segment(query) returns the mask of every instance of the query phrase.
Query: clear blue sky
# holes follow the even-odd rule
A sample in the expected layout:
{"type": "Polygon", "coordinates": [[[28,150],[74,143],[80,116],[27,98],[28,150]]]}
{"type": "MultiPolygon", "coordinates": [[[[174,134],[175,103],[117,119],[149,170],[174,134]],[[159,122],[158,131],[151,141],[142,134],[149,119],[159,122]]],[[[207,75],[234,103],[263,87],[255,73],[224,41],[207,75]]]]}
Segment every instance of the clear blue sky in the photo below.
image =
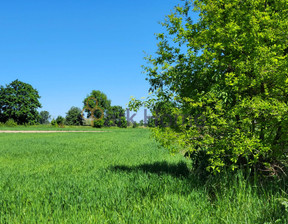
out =
{"type": "Polygon", "coordinates": [[[30,84],[39,91],[42,106],[41,110],[48,110],[53,117],[60,115],[64,116],[71,106],[83,107],[82,101],[93,89],[103,91],[112,101],[112,105],[120,105],[125,107],[132,95],[138,98],[147,95],[149,85],[145,79],[145,75],[141,73],[141,65],[145,64],[143,51],[152,54],[156,49],[156,40],[154,34],[163,31],[159,21],[163,21],[165,15],[169,14],[171,9],[181,1],[177,0],[148,0],[144,1],[128,0],[112,0],[108,1],[86,0],[24,0],[0,1],[0,85],[8,84],[16,79],[30,84]]]}

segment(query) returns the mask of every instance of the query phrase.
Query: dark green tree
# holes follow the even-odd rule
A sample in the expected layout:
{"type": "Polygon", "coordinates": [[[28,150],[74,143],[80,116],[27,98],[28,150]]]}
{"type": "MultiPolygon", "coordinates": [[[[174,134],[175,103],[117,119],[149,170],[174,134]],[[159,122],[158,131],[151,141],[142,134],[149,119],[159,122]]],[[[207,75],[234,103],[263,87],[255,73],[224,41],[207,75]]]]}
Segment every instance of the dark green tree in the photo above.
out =
{"type": "Polygon", "coordinates": [[[33,88],[30,84],[25,83],[18,80],[15,80],[5,87],[1,86],[0,89],[0,122],[5,122],[9,119],[12,119],[19,124],[36,124],[39,120],[39,114],[37,109],[41,107],[39,100],[40,97],[37,90],[33,88]]]}
{"type": "Polygon", "coordinates": [[[111,106],[107,111],[105,117],[105,126],[115,126],[122,127],[121,122],[123,122],[125,118],[126,121],[125,112],[125,110],[120,106],[111,106]]]}
{"type": "MultiPolygon", "coordinates": [[[[150,65],[144,66],[151,86],[150,90],[153,94],[144,104],[152,110],[157,101],[169,106],[160,112],[159,116],[169,113],[176,118],[176,125],[172,127],[159,127],[154,129],[155,138],[172,151],[186,149],[196,164],[203,162],[205,168],[210,171],[218,172],[228,167],[233,170],[244,166],[258,170],[266,170],[275,173],[275,169],[282,166],[283,161],[287,161],[288,135],[287,131],[288,125],[287,101],[288,93],[288,0],[271,1],[249,0],[224,0],[220,1],[208,0],[185,0],[183,6],[177,6],[173,12],[168,16],[163,24],[168,32],[158,34],[158,49],[154,57],[146,57],[150,65]],[[193,22],[193,15],[196,11],[200,18],[193,22]],[[199,122],[190,123],[197,118],[199,122]],[[170,107],[166,102],[172,103],[170,107]]],[[[129,108],[134,109],[142,104],[137,100],[132,100],[129,108]]]]}
{"type": "Polygon", "coordinates": [[[51,116],[48,111],[41,111],[39,114],[40,119],[39,117],[39,123],[42,124],[48,124],[49,122],[49,118],[50,120],[51,116]]]}
{"type": "Polygon", "coordinates": [[[59,116],[56,118],[56,122],[59,126],[63,126],[65,123],[65,118],[61,116],[59,116]]]}
{"type": "Polygon", "coordinates": [[[71,107],[67,113],[65,120],[65,124],[68,125],[83,125],[83,117],[81,115],[81,109],[77,107],[71,107]]]}
{"type": "Polygon", "coordinates": [[[104,116],[107,111],[110,107],[111,103],[111,100],[108,99],[107,95],[102,92],[98,90],[94,90],[84,99],[83,104],[84,104],[83,108],[84,108],[88,118],[92,117],[91,116],[91,112],[94,112],[94,117],[97,118],[97,119],[102,117],[104,120],[104,116]]]}

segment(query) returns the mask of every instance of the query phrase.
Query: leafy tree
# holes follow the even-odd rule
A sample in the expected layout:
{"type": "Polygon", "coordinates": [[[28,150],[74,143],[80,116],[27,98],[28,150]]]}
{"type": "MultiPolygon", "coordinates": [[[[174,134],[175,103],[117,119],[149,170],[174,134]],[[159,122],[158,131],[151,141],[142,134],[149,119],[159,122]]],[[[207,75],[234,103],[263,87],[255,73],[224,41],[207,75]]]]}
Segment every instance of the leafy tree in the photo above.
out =
{"type": "Polygon", "coordinates": [[[77,107],[71,107],[67,113],[65,120],[66,125],[83,125],[83,119],[81,115],[81,109],[77,107]]]}
{"type": "Polygon", "coordinates": [[[60,126],[64,126],[65,122],[65,118],[61,116],[58,116],[56,119],[56,123],[60,126]]]}
{"type": "Polygon", "coordinates": [[[139,126],[144,126],[144,122],[145,121],[141,120],[140,119],[139,126]]]}
{"type": "Polygon", "coordinates": [[[125,114],[125,110],[120,106],[112,106],[107,110],[105,118],[105,126],[115,126],[122,127],[121,121],[122,123],[124,120],[126,120],[125,114]]]}
{"type": "MultiPolygon", "coordinates": [[[[160,116],[168,113],[175,117],[176,125],[172,127],[159,127],[154,129],[154,135],[159,141],[173,152],[185,148],[192,158],[194,163],[209,171],[220,172],[223,168],[228,167],[233,170],[243,166],[275,173],[287,157],[288,125],[287,101],[288,93],[288,81],[287,74],[288,62],[287,58],[288,48],[288,0],[271,1],[239,0],[224,0],[220,1],[208,0],[198,0],[192,1],[186,0],[183,6],[177,6],[162,25],[167,29],[167,33],[161,33],[156,36],[159,41],[157,53],[155,57],[150,56],[146,58],[150,64],[144,67],[151,86],[150,90],[153,94],[143,104],[153,109],[155,102],[162,103],[172,102],[173,104],[160,111],[160,116]],[[193,21],[193,11],[199,13],[199,20],[193,21]],[[193,122],[197,117],[198,123],[193,122]]],[[[130,108],[135,109],[142,104],[139,100],[131,100],[130,108]]]]}
{"type": "Polygon", "coordinates": [[[58,127],[58,125],[55,119],[53,118],[51,121],[51,125],[54,126],[58,127]]]}
{"type": "Polygon", "coordinates": [[[30,84],[25,83],[18,80],[15,80],[5,87],[1,86],[0,89],[0,122],[5,122],[9,119],[12,119],[19,124],[23,124],[27,123],[32,124],[37,123],[39,119],[39,114],[37,109],[41,107],[39,100],[40,97],[37,90],[33,88],[30,84]]]}
{"type": "Polygon", "coordinates": [[[48,111],[41,111],[39,114],[40,118],[39,119],[39,123],[42,124],[48,124],[49,122],[49,118],[50,120],[51,116],[48,111]]]}
{"type": "Polygon", "coordinates": [[[94,90],[83,100],[85,112],[87,113],[89,119],[91,115],[91,112],[94,112],[94,117],[98,119],[102,117],[103,118],[105,114],[110,107],[111,103],[111,100],[108,99],[107,95],[102,92],[98,90],[94,90]]]}

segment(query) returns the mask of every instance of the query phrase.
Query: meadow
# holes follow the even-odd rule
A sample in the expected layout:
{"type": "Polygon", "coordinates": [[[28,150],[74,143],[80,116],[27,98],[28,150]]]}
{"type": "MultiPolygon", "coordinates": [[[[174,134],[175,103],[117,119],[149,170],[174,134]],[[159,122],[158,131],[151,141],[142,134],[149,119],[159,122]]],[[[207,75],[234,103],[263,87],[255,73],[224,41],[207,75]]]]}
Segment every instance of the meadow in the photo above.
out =
{"type": "MultiPolygon", "coordinates": [[[[149,130],[141,128],[131,129],[102,129],[107,132],[95,133],[42,133],[32,134],[22,133],[14,134],[0,133],[0,223],[151,223],[282,223],[287,223],[287,213],[285,206],[287,195],[286,182],[274,180],[267,183],[246,180],[241,173],[229,174],[203,179],[192,172],[190,161],[181,155],[171,155],[157,144],[150,136],[149,130]]],[[[35,127],[16,127],[11,130],[50,130],[55,128],[35,127]]],[[[96,130],[87,128],[74,128],[64,130],[96,130]]],[[[12,128],[0,128],[7,130],[12,128]]]]}

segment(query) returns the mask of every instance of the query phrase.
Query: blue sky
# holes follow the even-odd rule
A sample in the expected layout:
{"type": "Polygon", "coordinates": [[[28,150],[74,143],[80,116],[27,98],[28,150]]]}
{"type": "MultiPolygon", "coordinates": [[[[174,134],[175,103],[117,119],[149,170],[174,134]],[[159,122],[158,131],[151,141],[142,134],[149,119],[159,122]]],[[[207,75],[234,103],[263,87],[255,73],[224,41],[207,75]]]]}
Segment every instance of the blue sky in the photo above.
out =
{"type": "Polygon", "coordinates": [[[0,85],[8,84],[16,79],[30,84],[39,91],[41,98],[42,110],[48,110],[53,117],[60,115],[64,116],[71,106],[83,107],[82,101],[93,89],[103,91],[112,101],[112,105],[120,105],[125,107],[132,95],[138,98],[147,96],[149,85],[142,73],[141,65],[145,64],[143,51],[152,54],[156,49],[156,40],[154,34],[164,30],[158,22],[164,20],[164,16],[170,13],[174,6],[178,4],[180,0],[148,0],[144,1],[126,0],[119,1],[113,0],[108,1],[86,0],[34,0],[0,1],[0,85]]]}

